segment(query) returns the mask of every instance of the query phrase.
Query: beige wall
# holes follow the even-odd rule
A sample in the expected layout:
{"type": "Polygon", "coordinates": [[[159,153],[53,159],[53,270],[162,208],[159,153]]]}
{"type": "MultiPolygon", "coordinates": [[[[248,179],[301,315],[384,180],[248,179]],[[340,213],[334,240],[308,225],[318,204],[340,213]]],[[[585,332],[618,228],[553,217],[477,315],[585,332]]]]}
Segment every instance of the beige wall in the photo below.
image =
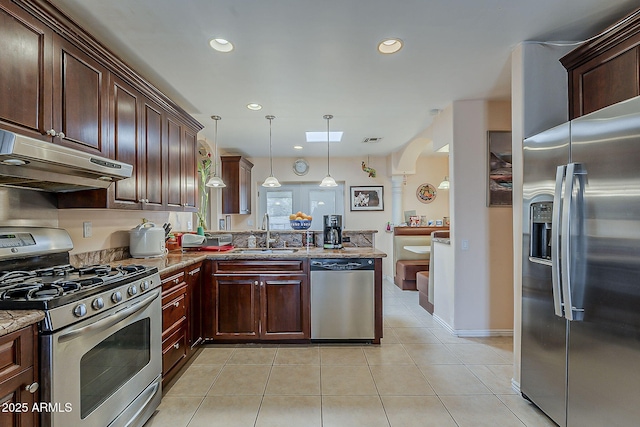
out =
{"type": "MultiPolygon", "coordinates": [[[[455,268],[452,275],[447,275],[445,282],[435,283],[436,288],[443,286],[447,288],[436,291],[435,314],[446,326],[459,335],[492,335],[513,333],[513,272],[511,207],[490,208],[486,206],[487,184],[487,130],[510,130],[510,102],[487,102],[483,100],[458,101],[444,111],[435,124],[439,132],[432,133],[436,137],[451,141],[449,162],[451,189],[449,193],[452,226],[450,255],[454,258],[455,268]],[[463,240],[468,242],[468,249],[461,248],[463,240]]],[[[440,142],[434,140],[434,146],[441,146],[440,142]]]]}

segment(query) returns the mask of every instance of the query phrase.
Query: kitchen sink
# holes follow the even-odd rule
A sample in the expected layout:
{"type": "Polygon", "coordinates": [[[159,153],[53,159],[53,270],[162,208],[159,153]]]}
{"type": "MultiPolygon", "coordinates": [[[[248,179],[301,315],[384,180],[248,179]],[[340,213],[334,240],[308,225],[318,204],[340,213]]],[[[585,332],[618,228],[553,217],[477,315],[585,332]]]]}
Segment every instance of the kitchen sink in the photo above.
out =
{"type": "Polygon", "coordinates": [[[294,253],[298,251],[298,249],[288,248],[262,248],[260,249],[237,249],[233,252],[244,254],[285,254],[294,253]]]}

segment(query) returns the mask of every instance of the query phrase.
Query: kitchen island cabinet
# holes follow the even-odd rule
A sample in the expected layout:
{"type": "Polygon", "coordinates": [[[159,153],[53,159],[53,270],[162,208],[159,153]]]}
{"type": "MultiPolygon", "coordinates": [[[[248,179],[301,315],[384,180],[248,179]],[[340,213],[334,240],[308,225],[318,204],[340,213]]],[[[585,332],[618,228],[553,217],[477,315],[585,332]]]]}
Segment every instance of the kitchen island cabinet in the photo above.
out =
{"type": "Polygon", "coordinates": [[[4,427],[28,427],[37,426],[39,412],[32,410],[34,404],[37,400],[38,393],[37,372],[37,328],[35,324],[0,337],[0,403],[2,407],[0,411],[0,425],[4,427]]]}
{"type": "Polygon", "coordinates": [[[208,336],[214,339],[229,341],[282,340],[310,339],[308,265],[306,260],[264,260],[213,261],[212,283],[210,285],[213,291],[208,312],[212,317],[209,326],[208,336]]]}

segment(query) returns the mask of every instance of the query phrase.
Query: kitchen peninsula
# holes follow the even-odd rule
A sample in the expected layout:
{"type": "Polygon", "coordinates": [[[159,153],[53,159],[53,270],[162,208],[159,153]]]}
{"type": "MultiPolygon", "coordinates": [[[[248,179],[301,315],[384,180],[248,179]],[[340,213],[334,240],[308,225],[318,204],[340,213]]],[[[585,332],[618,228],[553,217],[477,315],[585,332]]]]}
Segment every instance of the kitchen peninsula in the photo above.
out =
{"type": "Polygon", "coordinates": [[[123,264],[141,264],[159,269],[163,286],[162,300],[163,310],[163,382],[167,383],[191,357],[199,343],[281,342],[311,343],[311,283],[310,264],[313,259],[370,259],[373,263],[373,295],[374,335],[370,342],[378,345],[382,336],[382,260],[387,254],[372,247],[350,247],[328,250],[317,247],[273,248],[270,252],[237,248],[226,252],[206,251],[173,251],[164,257],[143,259],[126,259],[117,262],[123,264]]]}

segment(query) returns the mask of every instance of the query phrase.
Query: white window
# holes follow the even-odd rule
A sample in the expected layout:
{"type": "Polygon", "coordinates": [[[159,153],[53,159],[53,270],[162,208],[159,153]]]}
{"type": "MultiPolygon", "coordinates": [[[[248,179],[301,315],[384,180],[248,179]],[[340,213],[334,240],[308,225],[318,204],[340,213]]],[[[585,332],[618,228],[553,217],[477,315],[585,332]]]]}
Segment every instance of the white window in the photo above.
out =
{"type": "Polygon", "coordinates": [[[289,223],[289,215],[301,212],[312,216],[311,230],[323,231],[323,215],[338,214],[344,216],[344,185],[340,184],[336,187],[327,189],[321,188],[315,183],[289,183],[277,188],[259,188],[259,206],[258,227],[260,226],[264,213],[268,212],[270,220],[270,229],[275,230],[291,230],[289,223]]]}

